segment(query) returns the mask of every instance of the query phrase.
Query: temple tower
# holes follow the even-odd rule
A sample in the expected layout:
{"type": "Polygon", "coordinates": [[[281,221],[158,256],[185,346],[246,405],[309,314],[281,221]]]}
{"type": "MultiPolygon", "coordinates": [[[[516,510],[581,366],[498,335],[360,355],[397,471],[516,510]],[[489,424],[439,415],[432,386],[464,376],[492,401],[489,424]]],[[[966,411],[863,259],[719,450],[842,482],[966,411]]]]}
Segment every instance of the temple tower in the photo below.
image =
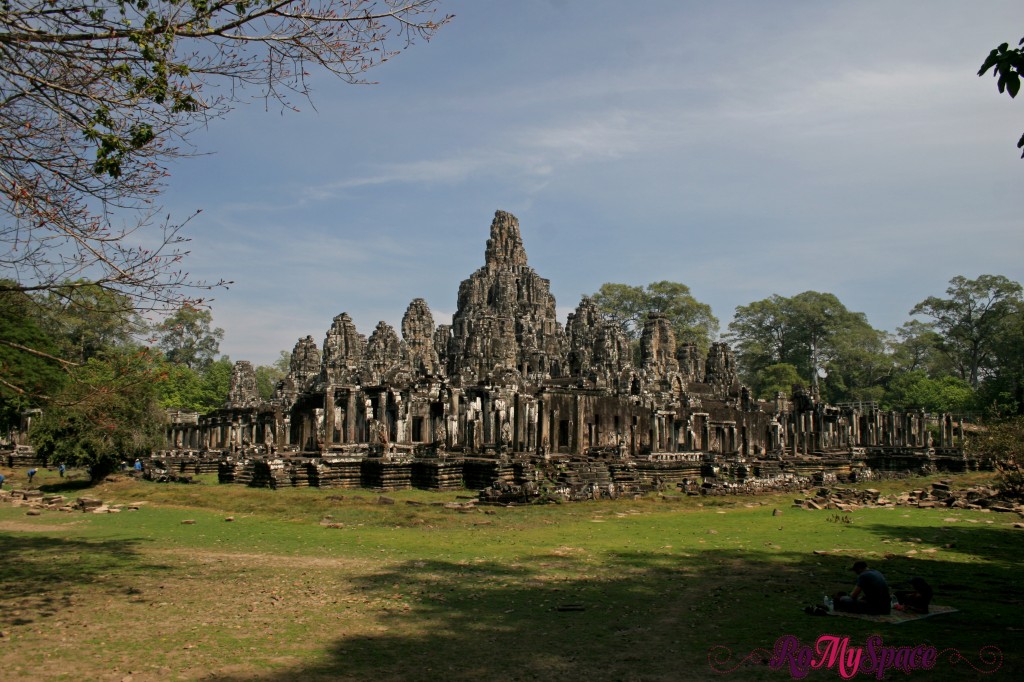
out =
{"type": "Polygon", "coordinates": [[[550,283],[528,266],[517,219],[509,213],[496,211],[485,252],[485,264],[460,284],[457,311],[453,317],[451,342],[448,350],[449,376],[463,385],[476,384],[496,372],[517,372],[525,379],[534,378],[540,380],[563,375],[565,335],[556,319],[555,300],[550,291],[550,283]]]}

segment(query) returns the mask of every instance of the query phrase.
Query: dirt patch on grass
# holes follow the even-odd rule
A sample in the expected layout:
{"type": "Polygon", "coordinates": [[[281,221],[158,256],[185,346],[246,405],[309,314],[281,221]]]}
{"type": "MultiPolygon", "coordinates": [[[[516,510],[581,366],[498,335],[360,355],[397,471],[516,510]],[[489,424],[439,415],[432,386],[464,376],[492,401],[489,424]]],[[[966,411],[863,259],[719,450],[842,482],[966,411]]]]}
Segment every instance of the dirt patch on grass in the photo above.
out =
{"type": "Polygon", "coordinates": [[[228,562],[251,567],[277,567],[281,569],[334,569],[357,573],[366,573],[380,568],[382,562],[348,557],[327,557],[291,556],[263,553],[239,553],[227,551],[164,549],[148,550],[151,556],[178,557],[192,562],[209,563],[228,562]]]}
{"type": "MultiPolygon", "coordinates": [[[[18,679],[57,679],[72,674],[84,679],[140,681],[205,678],[213,673],[235,679],[257,679],[302,661],[324,656],[324,646],[337,638],[339,626],[365,633],[405,602],[390,590],[366,588],[372,574],[385,568],[382,562],[339,557],[307,557],[190,549],[143,549],[137,554],[137,567],[160,567],[152,571],[127,565],[96,576],[92,583],[62,586],[59,595],[5,593],[0,599],[0,667],[18,679]]],[[[36,526],[6,523],[4,530],[40,530],[36,526]]]]}
{"type": "Polygon", "coordinates": [[[59,532],[71,526],[77,525],[79,522],[75,521],[62,524],[54,524],[32,523],[13,521],[0,521],[0,532],[59,532]]]}

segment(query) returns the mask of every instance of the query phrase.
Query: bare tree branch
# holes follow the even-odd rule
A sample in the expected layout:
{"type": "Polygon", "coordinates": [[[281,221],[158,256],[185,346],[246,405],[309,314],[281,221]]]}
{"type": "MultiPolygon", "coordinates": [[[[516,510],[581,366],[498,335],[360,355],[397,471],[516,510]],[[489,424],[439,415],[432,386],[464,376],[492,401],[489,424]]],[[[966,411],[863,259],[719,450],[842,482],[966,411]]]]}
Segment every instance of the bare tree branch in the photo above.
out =
{"type": "Polygon", "coordinates": [[[15,281],[18,292],[71,291],[69,280],[87,280],[131,298],[141,311],[201,303],[198,293],[229,283],[195,281],[179,266],[188,253],[180,225],[154,219],[162,213],[156,203],[166,187],[168,161],[192,153],[188,135],[211,119],[225,115],[244,94],[254,94],[293,109],[292,97],[308,98],[307,78],[311,70],[323,70],[349,83],[361,83],[366,72],[419,39],[428,39],[451,17],[439,15],[437,0],[39,0],[9,0],[0,5],[0,216],[0,277],[15,281]]]}
{"type": "MultiPolygon", "coordinates": [[[[0,339],[0,344],[38,357],[56,362],[65,367],[72,367],[78,364],[50,354],[19,344],[5,340],[0,339]]],[[[18,392],[24,394],[23,390],[18,389],[18,392]]],[[[5,382],[5,385],[12,386],[5,382]]]]}

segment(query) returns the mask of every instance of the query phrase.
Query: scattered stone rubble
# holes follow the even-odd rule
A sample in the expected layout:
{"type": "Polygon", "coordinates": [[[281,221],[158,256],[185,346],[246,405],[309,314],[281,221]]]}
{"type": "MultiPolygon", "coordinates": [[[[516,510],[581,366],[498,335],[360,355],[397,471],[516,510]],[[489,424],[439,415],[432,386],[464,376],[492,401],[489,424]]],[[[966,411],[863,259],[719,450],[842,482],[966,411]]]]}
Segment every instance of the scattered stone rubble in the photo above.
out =
{"type": "Polygon", "coordinates": [[[180,483],[189,484],[195,482],[194,478],[190,475],[177,474],[167,470],[152,467],[144,470],[142,477],[145,480],[162,483],[180,483]]]}
{"type": "Polygon", "coordinates": [[[37,515],[44,510],[70,513],[74,512],[89,513],[119,513],[123,511],[137,511],[145,502],[118,504],[108,504],[99,499],[87,497],[79,497],[72,501],[67,500],[64,495],[49,495],[39,490],[24,490],[16,489],[9,491],[0,490],[0,503],[5,503],[15,507],[25,507],[27,515],[37,515]]]}
{"type": "Polygon", "coordinates": [[[979,486],[954,491],[949,481],[933,482],[929,489],[916,489],[890,497],[884,496],[876,489],[859,490],[848,488],[819,488],[814,496],[795,500],[793,505],[804,509],[850,511],[866,507],[911,506],[921,508],[945,508],[975,510],[986,510],[995,512],[1014,513],[1024,516],[1024,504],[1002,498],[994,488],[979,486]]]}
{"type": "Polygon", "coordinates": [[[0,463],[10,468],[28,468],[40,464],[33,449],[27,445],[20,444],[14,446],[9,450],[0,452],[0,463]]]}
{"type": "Polygon", "coordinates": [[[144,462],[146,473],[152,469],[159,472],[156,476],[166,476],[168,481],[191,482],[194,475],[218,473],[219,467],[219,458],[214,458],[196,453],[186,452],[158,452],[151,458],[144,462]]]}

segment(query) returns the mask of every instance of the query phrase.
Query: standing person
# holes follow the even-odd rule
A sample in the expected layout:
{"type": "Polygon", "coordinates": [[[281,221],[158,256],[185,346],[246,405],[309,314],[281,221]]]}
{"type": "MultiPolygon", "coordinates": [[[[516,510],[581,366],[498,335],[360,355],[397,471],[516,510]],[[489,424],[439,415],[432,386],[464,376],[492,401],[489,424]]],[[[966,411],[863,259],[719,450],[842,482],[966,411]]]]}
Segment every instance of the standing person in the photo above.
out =
{"type": "Polygon", "coordinates": [[[29,486],[30,484],[31,486],[33,479],[34,476],[37,472],[36,468],[31,468],[27,473],[29,486]]]}
{"type": "Polygon", "coordinates": [[[65,465],[61,462],[58,468],[60,478],[64,478],[65,472],[65,465]]]}
{"type": "Polygon", "coordinates": [[[0,474],[0,489],[2,489],[3,484],[5,480],[5,478],[3,474],[0,474]]]}
{"type": "Polygon", "coordinates": [[[143,469],[143,466],[141,460],[137,458],[135,461],[134,466],[135,471],[141,473],[143,469]]]}
{"type": "Polygon", "coordinates": [[[870,569],[865,561],[856,561],[851,568],[857,575],[856,584],[849,596],[841,593],[835,601],[835,610],[878,615],[888,615],[891,611],[891,598],[889,588],[885,578],[878,570],[870,569]]]}

